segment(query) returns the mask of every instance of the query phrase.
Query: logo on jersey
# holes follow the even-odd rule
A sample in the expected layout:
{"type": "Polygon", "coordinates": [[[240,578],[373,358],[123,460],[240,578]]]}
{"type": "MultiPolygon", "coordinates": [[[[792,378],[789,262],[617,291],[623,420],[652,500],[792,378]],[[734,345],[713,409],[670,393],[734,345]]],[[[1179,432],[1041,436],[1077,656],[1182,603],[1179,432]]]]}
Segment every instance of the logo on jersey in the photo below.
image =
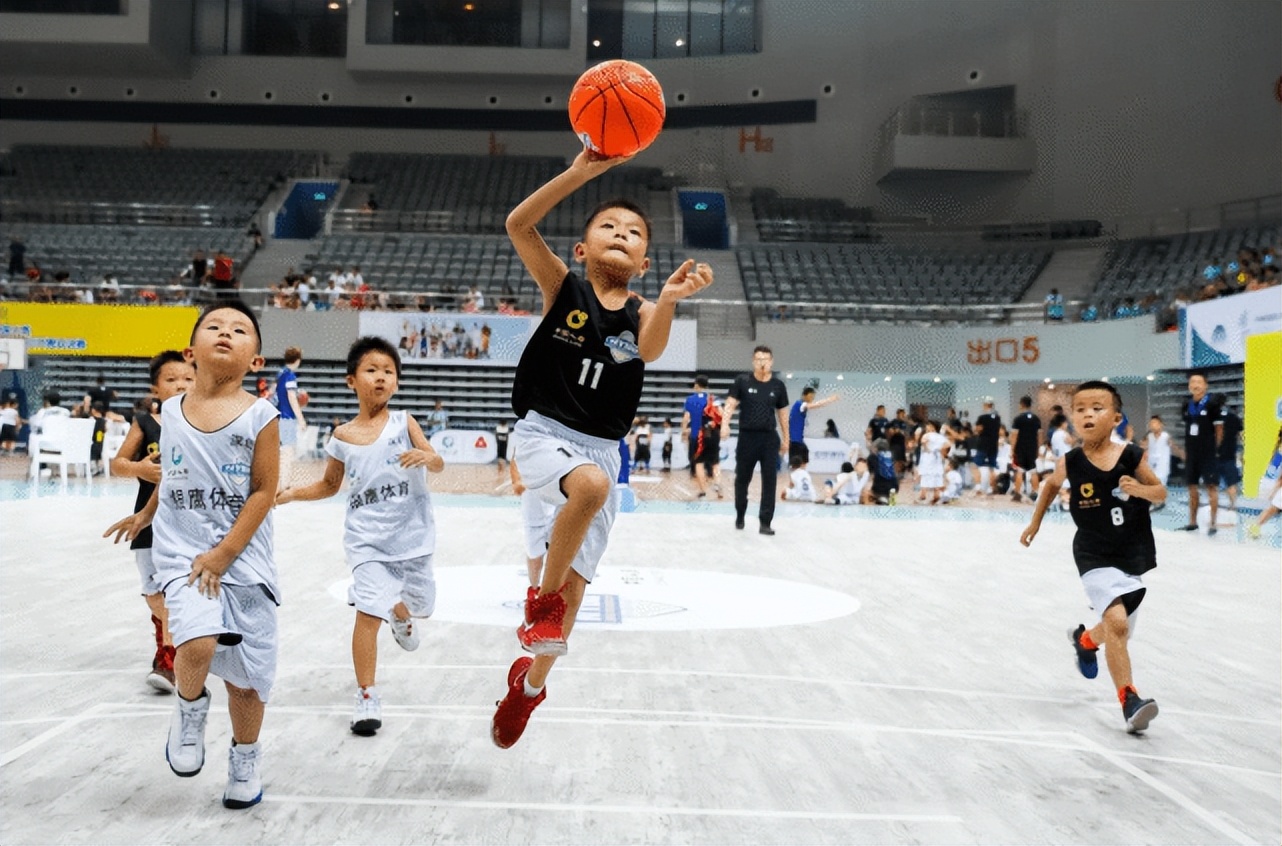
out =
{"type": "Polygon", "coordinates": [[[1080,490],[1081,497],[1085,499],[1089,499],[1093,497],[1094,493],[1093,483],[1085,483],[1081,485],[1080,490]]]}
{"type": "Polygon", "coordinates": [[[566,323],[571,329],[580,329],[585,325],[588,320],[588,314],[581,310],[576,309],[567,314],[566,323]]]}
{"type": "Polygon", "coordinates": [[[176,467],[182,463],[183,459],[183,455],[180,449],[176,446],[171,449],[171,456],[170,460],[172,465],[176,467]]]}
{"type": "Polygon", "coordinates": [[[249,479],[251,471],[251,466],[243,462],[235,462],[220,466],[220,470],[224,476],[239,485],[243,484],[249,479]]]}
{"type": "Polygon", "coordinates": [[[639,350],[634,335],[629,331],[625,331],[619,335],[607,337],[604,342],[609,350],[613,360],[617,363],[624,363],[636,359],[639,355],[639,350]]]}

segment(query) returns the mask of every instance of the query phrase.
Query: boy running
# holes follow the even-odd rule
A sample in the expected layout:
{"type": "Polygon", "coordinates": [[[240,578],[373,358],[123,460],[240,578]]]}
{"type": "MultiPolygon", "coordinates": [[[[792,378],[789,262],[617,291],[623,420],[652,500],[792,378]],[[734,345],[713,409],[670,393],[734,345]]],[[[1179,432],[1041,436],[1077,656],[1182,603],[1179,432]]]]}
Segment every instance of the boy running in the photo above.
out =
{"type": "Polygon", "coordinates": [[[1111,439],[1111,433],[1121,418],[1121,397],[1113,386],[1103,381],[1089,381],[1078,386],[1072,394],[1071,421],[1082,442],[1059,460],[1053,473],[1043,482],[1032,518],[1020,537],[1022,545],[1029,546],[1038,532],[1044,515],[1066,479],[1070,487],[1069,509],[1077,528],[1072,551],[1091,607],[1102,615],[1099,623],[1088,631],[1083,624],[1069,632],[1081,674],[1093,679],[1098,673],[1097,652],[1102,645],[1129,733],[1143,732],[1159,711],[1154,699],[1141,699],[1133,683],[1127,642],[1146,591],[1140,576],[1157,565],[1149,513],[1149,504],[1165,501],[1167,490],[1144,460],[1144,451],[1134,444],[1120,444],[1111,439]]]}
{"type": "Polygon", "coordinates": [[[245,375],[264,366],[258,322],[252,310],[241,301],[227,299],[206,308],[199,317],[184,357],[196,367],[195,381],[188,391],[162,404],[161,483],[142,511],[113,525],[105,534],[132,540],[148,525],[153,526],[153,559],[165,599],[173,641],[178,698],[165,751],[171,770],[180,777],[193,777],[203,768],[205,725],[212,696],[204,685],[210,672],[225,679],[233,736],[224,807],[246,809],[262,801],[259,734],[275,675],[278,645],[276,608],[279,603],[271,514],[279,469],[278,410],[242,389],[245,375]]]}
{"type": "MultiPolygon", "coordinates": [[[[160,448],[161,414],[150,398],[146,410],[139,410],[135,415],[127,435],[110,467],[112,476],[137,477],[139,486],[134,509],[136,514],[145,508],[161,479],[160,448]]],[[[140,576],[142,595],[150,610],[155,635],[156,649],[147,683],[158,691],[172,694],[175,690],[174,657],[175,651],[168,625],[168,615],[164,602],[163,585],[159,583],[156,568],[152,558],[153,531],[147,526],[131,542],[140,576]]],[[[160,405],[172,398],[186,392],[194,382],[196,372],[180,351],[167,350],[154,357],[149,364],[151,396],[160,405]]]]}
{"type": "Polygon", "coordinates": [[[620,470],[619,440],[626,436],[639,404],[645,364],[658,358],[666,346],[677,302],[712,283],[711,267],[687,259],[667,281],[656,302],[647,302],[629,290],[629,281],[649,269],[650,222],[642,210],[627,200],[605,201],[589,215],[582,240],[574,246],[574,260],[583,265],[583,276],[573,273],[541,237],[536,225],[561,201],[626,158],[599,159],[585,150],[560,174],[530,195],[508,216],[507,229],[515,249],[542,292],[543,317],[518,363],[512,394],[513,409],[520,419],[514,428],[515,454],[526,487],[557,507],[539,587],[527,591],[526,621],[516,630],[521,647],[537,656],[515,660],[507,676],[508,689],[492,720],[492,740],[504,749],[518,741],[534,708],[546,698],[545,681],[557,656],[567,653],[566,642],[586,588],[605,549],[620,498],[614,486],[620,470]]]}
{"type": "Polygon", "coordinates": [[[289,488],[277,494],[276,504],[327,498],[340,491],[345,477],[349,480],[344,540],[347,562],[354,572],[348,602],[357,609],[352,638],[352,655],[358,689],[350,730],[359,736],[373,736],[381,726],[381,699],[376,687],[377,635],[383,623],[387,622],[398,645],[411,652],[421,643],[413,618],[428,618],[434,610],[436,591],[432,561],[435,548],[435,527],[425,470],[440,473],[445,462],[431,446],[417,421],[404,411],[390,411],[387,404],[398,389],[401,363],[396,348],[382,338],[362,337],[351,346],[346,363],[346,383],[357,394],[359,409],[356,418],[336,428],[325,446],[329,457],[322,480],[300,488],[289,488]]]}

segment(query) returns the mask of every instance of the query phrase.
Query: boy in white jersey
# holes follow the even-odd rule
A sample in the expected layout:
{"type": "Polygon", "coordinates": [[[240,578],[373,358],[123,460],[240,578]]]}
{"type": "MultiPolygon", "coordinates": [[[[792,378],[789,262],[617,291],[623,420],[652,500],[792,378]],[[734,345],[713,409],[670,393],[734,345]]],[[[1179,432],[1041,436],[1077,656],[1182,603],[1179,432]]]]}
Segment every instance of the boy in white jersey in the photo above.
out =
{"type": "Polygon", "coordinates": [[[825,483],[825,503],[840,505],[848,505],[871,504],[871,476],[867,462],[863,459],[858,459],[853,465],[849,462],[844,462],[841,466],[841,473],[833,480],[825,483]]]}
{"type": "Polygon", "coordinates": [[[346,362],[346,384],[355,391],[360,405],[357,417],[335,429],[325,448],[330,458],[321,481],[277,494],[276,504],[326,498],[338,492],[346,475],[349,483],[344,539],[347,562],[354,574],[348,602],[357,609],[352,639],[352,656],[358,688],[351,732],[372,737],[381,726],[381,703],[376,684],[377,636],[383,622],[388,622],[396,642],[408,652],[417,649],[420,639],[413,619],[430,617],[434,609],[436,589],[431,559],[435,548],[435,527],[425,470],[441,472],[445,462],[431,446],[417,421],[404,411],[390,411],[387,404],[398,388],[401,362],[395,346],[378,337],[362,337],[351,346],[346,362]]]}
{"type": "Polygon", "coordinates": [[[818,494],[814,486],[811,475],[807,468],[809,462],[800,454],[794,454],[790,460],[790,486],[781,493],[781,499],[787,501],[795,501],[815,503],[819,501],[818,494]]]}
{"type": "Polygon", "coordinates": [[[204,684],[210,672],[223,678],[227,690],[233,737],[223,806],[235,809],[250,808],[262,799],[259,734],[275,674],[278,645],[276,611],[279,602],[271,514],[279,467],[278,409],[241,388],[245,375],[264,366],[258,322],[249,306],[237,300],[224,300],[205,309],[196,323],[184,357],[196,367],[196,378],[190,389],[162,404],[161,483],[143,510],[113,525],[105,534],[132,540],[148,524],[153,528],[152,558],[163,590],[174,644],[178,700],[169,730],[166,757],[173,772],[182,777],[196,776],[204,765],[204,733],[211,697],[204,684]]]}
{"type": "MultiPolygon", "coordinates": [[[[160,429],[161,423],[158,405],[187,390],[194,382],[195,370],[178,350],[166,350],[154,357],[149,364],[151,391],[146,410],[137,410],[125,439],[110,464],[112,476],[133,477],[139,479],[139,488],[135,503],[135,510],[143,510],[161,480],[160,429]]],[[[157,648],[147,680],[152,687],[166,693],[175,692],[175,678],[173,664],[175,651],[168,625],[163,592],[152,557],[152,532],[145,529],[131,543],[140,577],[142,594],[150,610],[157,648]]]]}
{"type": "Polygon", "coordinates": [[[1164,425],[1160,416],[1154,415],[1150,419],[1146,441],[1146,462],[1164,486],[1167,482],[1169,477],[1172,452],[1170,436],[1164,429],[1164,425]]]}

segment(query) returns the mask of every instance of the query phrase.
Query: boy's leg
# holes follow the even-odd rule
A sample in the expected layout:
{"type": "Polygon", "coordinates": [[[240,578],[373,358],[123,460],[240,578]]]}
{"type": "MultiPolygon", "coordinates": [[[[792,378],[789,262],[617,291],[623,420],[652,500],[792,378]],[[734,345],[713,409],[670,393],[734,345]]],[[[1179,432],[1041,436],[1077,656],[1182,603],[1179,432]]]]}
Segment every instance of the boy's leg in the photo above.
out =
{"type": "Polygon", "coordinates": [[[205,690],[205,685],[217,645],[217,636],[206,636],[190,640],[177,647],[174,662],[175,673],[178,692],[181,698],[187,701],[193,701],[201,697],[205,690]]]}
{"type": "Polygon", "coordinates": [[[594,465],[583,464],[574,468],[560,481],[561,490],[567,499],[554,522],[545,558],[539,595],[555,593],[564,585],[572,563],[581,546],[593,519],[603,508],[609,497],[613,484],[601,469],[594,465]]]}
{"type": "Polygon", "coordinates": [[[527,569],[528,579],[531,587],[538,588],[540,584],[543,565],[543,557],[527,557],[527,569]]]}
{"type": "Polygon", "coordinates": [[[199,773],[204,763],[204,735],[210,700],[205,684],[215,652],[217,640],[216,636],[203,636],[184,642],[177,649],[175,659],[175,672],[179,696],[170,725],[166,746],[166,759],[174,773],[182,777],[190,777],[199,773]]]}
{"type": "MultiPolygon", "coordinates": [[[[566,605],[565,619],[563,625],[563,636],[567,640],[576,620],[576,616],[586,592],[587,582],[577,572],[571,571],[561,593],[566,605]]],[[[557,655],[539,655],[534,658],[532,667],[525,678],[530,688],[539,689],[543,687],[550,671],[556,660],[557,655]]]]}
{"type": "Polygon", "coordinates": [[[147,594],[144,598],[152,614],[160,623],[161,636],[159,646],[173,648],[172,637],[168,627],[168,612],[164,602],[164,597],[162,593],[147,594]]]}
{"type": "Polygon", "coordinates": [[[1094,642],[1104,647],[1107,666],[1115,687],[1120,689],[1133,684],[1131,667],[1127,645],[1129,630],[1126,610],[1120,599],[1110,604],[1103,614],[1100,622],[1090,630],[1089,635],[1094,642]]]}
{"type": "Polygon", "coordinates": [[[1189,507],[1189,517],[1187,526],[1195,529],[1197,525],[1197,513],[1199,506],[1199,491],[1196,479],[1188,485],[1189,507]]]}
{"type": "Polygon", "coordinates": [[[262,780],[259,772],[260,752],[258,741],[265,709],[264,704],[255,690],[242,688],[226,681],[233,735],[232,745],[229,754],[228,780],[223,799],[223,806],[233,809],[245,809],[258,804],[262,797],[262,780]]]}
{"type": "Polygon", "coordinates": [[[1206,490],[1209,506],[1209,533],[1213,534],[1216,530],[1218,506],[1218,486],[1213,484],[1207,486],[1206,490]]]}
{"type": "MultiPolygon", "coordinates": [[[[357,610],[352,635],[352,650],[353,664],[357,683],[360,688],[367,688],[375,686],[377,657],[377,637],[383,621],[379,618],[357,610]]],[[[403,604],[397,603],[403,609],[403,604]]]]}

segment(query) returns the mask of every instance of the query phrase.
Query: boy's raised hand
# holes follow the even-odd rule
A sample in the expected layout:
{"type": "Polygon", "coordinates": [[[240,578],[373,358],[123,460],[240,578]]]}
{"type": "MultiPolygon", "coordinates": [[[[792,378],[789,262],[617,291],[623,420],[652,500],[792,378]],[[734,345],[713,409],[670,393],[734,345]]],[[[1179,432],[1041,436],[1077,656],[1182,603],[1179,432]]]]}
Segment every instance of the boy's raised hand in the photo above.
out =
{"type": "Polygon", "coordinates": [[[680,300],[688,297],[713,283],[713,272],[709,264],[703,263],[696,263],[694,259],[687,259],[669,278],[660,293],[660,298],[680,300]]]}
{"type": "Polygon", "coordinates": [[[614,167],[628,162],[635,158],[635,154],[630,156],[605,157],[585,147],[571,163],[571,169],[587,171],[592,178],[614,167]]]}

